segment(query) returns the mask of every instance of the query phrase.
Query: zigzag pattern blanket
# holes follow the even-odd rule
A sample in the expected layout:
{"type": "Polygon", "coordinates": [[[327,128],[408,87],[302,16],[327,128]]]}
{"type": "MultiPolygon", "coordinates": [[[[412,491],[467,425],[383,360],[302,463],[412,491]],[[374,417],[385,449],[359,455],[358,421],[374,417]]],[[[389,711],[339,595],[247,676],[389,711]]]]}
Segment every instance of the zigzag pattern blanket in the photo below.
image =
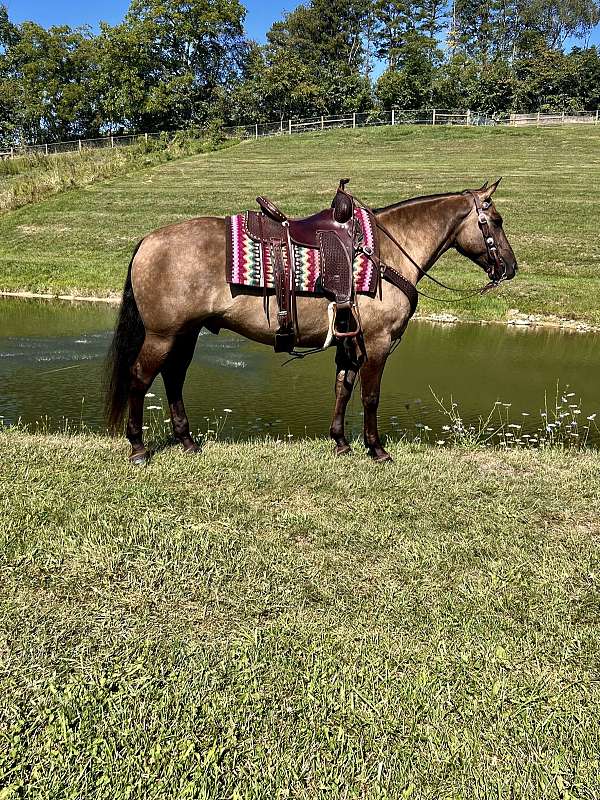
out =
{"type": "MultiPolygon", "coordinates": [[[[227,217],[227,235],[228,239],[226,273],[226,278],[229,283],[241,286],[262,288],[266,283],[268,288],[274,288],[273,272],[260,243],[254,241],[248,234],[245,214],[238,214],[227,217]]],[[[301,293],[322,295],[319,278],[321,273],[319,250],[292,245],[295,287],[297,293],[301,293]]],[[[377,285],[377,275],[375,267],[369,258],[361,252],[355,256],[353,267],[355,290],[361,293],[374,293],[377,285]]],[[[363,208],[355,208],[355,214],[362,231],[364,247],[374,248],[375,236],[369,214],[363,208]]]]}

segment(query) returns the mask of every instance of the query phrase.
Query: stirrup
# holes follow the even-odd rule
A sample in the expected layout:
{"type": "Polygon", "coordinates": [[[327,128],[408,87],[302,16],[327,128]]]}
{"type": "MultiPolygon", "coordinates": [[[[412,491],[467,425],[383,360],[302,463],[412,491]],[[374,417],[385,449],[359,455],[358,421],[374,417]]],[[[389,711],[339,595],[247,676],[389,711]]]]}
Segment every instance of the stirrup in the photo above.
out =
{"type": "Polygon", "coordinates": [[[355,303],[351,302],[347,306],[344,304],[341,309],[347,308],[349,313],[348,318],[348,327],[353,320],[356,327],[352,330],[346,331],[338,331],[336,324],[338,308],[338,303],[333,303],[333,316],[332,329],[334,337],[339,339],[354,338],[358,336],[361,332],[361,324],[358,309],[355,303]]]}

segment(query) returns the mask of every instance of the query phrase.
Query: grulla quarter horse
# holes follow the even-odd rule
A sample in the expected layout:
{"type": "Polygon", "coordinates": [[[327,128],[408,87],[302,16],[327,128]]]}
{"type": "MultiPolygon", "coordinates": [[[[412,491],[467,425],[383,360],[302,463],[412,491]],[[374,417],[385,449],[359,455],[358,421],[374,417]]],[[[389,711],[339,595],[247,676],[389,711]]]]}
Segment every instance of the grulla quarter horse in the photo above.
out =
{"type": "MultiPolygon", "coordinates": [[[[130,263],[109,358],[109,378],[107,390],[107,417],[111,429],[118,430],[128,407],[126,434],[131,446],[130,461],[139,466],[150,458],[142,435],[144,398],[158,372],[163,375],[174,435],[188,453],[200,450],[192,436],[181,393],[201,328],[216,333],[225,328],[262,344],[274,346],[275,330],[268,320],[276,318],[275,296],[269,296],[270,318],[264,314],[262,293],[241,290],[226,282],[226,219],[207,215],[153,231],[138,244],[130,263]]],[[[446,250],[453,248],[481,267],[488,275],[492,285],[513,278],[517,270],[516,258],[503,230],[501,217],[491,199],[499,181],[489,187],[415,198],[373,210],[379,231],[380,269],[401,275],[415,286],[446,250]]],[[[382,374],[393,343],[401,338],[413,311],[406,293],[388,280],[381,280],[378,293],[357,297],[362,327],[362,348],[349,347],[343,340],[336,343],[335,409],[330,429],[337,456],[351,451],[344,429],[345,412],[359,371],[364,412],[364,443],[373,459],[379,462],[391,460],[379,437],[377,415],[382,374]]],[[[297,296],[298,346],[314,348],[322,344],[328,332],[328,302],[327,298],[297,296]]]]}

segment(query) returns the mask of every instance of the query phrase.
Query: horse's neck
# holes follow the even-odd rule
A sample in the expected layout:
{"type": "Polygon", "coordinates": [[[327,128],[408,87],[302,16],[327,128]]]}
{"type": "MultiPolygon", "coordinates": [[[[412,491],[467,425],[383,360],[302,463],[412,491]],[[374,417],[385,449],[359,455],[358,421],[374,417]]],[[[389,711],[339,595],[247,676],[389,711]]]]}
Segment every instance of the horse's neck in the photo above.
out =
{"type": "MultiPolygon", "coordinates": [[[[426,272],[451,245],[458,225],[463,218],[463,204],[461,195],[443,195],[438,197],[425,198],[382,209],[377,213],[377,219],[399,242],[414,261],[426,272]]],[[[380,233],[381,256],[383,261],[389,261],[415,284],[421,273],[385,234],[380,233]]]]}

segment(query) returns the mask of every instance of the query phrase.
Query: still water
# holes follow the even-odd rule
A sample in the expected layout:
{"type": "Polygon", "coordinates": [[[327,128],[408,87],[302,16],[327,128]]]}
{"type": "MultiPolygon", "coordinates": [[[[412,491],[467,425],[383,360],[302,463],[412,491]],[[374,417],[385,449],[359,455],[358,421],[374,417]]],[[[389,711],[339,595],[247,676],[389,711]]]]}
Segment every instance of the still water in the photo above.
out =
{"type": "MultiPolygon", "coordinates": [[[[390,436],[421,434],[434,442],[447,423],[433,395],[457,403],[464,424],[477,424],[499,400],[513,423],[522,425],[521,431],[534,432],[540,425],[546,396],[553,407],[558,385],[570,404],[581,403],[581,421],[596,412],[600,422],[600,335],[473,325],[444,326],[414,321],[385,369],[380,410],[380,430],[390,436]]],[[[6,425],[19,421],[33,426],[40,422],[51,429],[63,428],[66,419],[76,427],[81,423],[92,429],[103,429],[101,388],[104,361],[114,322],[115,308],[102,304],[76,304],[22,300],[1,300],[0,305],[0,415],[6,425]]],[[[203,331],[186,382],[185,399],[193,431],[220,428],[221,437],[240,439],[259,436],[327,436],[333,402],[334,350],[283,366],[286,357],[225,332],[217,337],[203,331]]],[[[146,401],[147,417],[161,423],[168,416],[162,382],[159,377],[146,401]]],[[[361,434],[361,401],[357,392],[347,410],[348,433],[361,434]]]]}

